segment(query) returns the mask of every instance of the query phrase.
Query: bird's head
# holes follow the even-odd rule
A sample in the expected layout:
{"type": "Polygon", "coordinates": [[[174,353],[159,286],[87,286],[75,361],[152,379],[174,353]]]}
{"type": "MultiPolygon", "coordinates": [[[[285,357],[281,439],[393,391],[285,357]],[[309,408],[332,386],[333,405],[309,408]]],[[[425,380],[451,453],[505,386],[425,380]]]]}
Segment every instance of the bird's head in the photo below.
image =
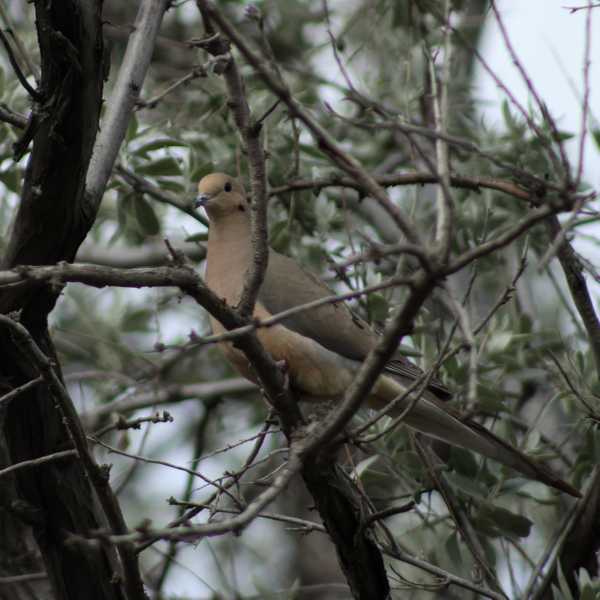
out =
{"type": "Polygon", "coordinates": [[[244,188],[238,180],[226,174],[220,173],[212,173],[202,178],[198,185],[198,194],[195,200],[194,204],[196,208],[203,207],[206,211],[210,220],[223,218],[235,213],[248,213],[249,206],[244,188]]]}

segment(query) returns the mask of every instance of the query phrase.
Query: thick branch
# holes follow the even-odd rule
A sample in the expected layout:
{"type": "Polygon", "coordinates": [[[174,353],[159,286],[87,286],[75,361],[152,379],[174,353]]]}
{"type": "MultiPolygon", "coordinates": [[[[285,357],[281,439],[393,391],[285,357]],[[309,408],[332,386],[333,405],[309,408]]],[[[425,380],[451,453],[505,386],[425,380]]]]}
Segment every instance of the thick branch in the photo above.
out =
{"type": "Polygon", "coordinates": [[[127,47],[102,125],[94,150],[86,180],[87,209],[90,215],[95,215],[100,203],[128,125],[133,109],[138,101],[141,90],[152,55],[163,15],[169,4],[169,0],[143,0],[140,5],[133,30],[130,35],[127,47]]]}

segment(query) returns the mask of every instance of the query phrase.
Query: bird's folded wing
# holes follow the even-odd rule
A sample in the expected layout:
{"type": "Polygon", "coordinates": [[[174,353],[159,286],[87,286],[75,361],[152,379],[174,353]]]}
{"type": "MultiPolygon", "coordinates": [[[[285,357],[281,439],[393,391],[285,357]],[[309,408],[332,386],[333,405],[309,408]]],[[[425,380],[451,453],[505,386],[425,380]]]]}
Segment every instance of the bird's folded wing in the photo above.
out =
{"type": "MultiPolygon", "coordinates": [[[[337,303],[330,303],[292,315],[283,321],[284,326],[301,335],[311,338],[327,349],[349,359],[362,361],[378,341],[378,337],[366,322],[350,310],[346,303],[341,301],[337,303]]],[[[294,260],[271,250],[267,272],[259,294],[259,300],[272,315],[334,294],[335,293],[313,274],[305,270],[294,260]]],[[[422,374],[422,370],[398,353],[385,367],[386,372],[407,384],[422,374]]],[[[441,399],[451,398],[451,392],[438,380],[434,378],[429,381],[428,390],[441,399]]]]}

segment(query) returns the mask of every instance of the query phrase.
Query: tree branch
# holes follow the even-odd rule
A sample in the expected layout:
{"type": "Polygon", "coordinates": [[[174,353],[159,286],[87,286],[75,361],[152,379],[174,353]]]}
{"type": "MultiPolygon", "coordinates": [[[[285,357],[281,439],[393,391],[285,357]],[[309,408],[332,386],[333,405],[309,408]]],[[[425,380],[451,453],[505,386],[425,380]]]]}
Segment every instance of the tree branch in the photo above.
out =
{"type": "Polygon", "coordinates": [[[133,30],[130,35],[127,47],[99,134],[94,149],[86,179],[86,208],[90,215],[95,215],[99,206],[135,105],[138,101],[141,90],[151,59],[159,29],[164,13],[170,4],[170,0],[143,0],[140,4],[133,30]]]}

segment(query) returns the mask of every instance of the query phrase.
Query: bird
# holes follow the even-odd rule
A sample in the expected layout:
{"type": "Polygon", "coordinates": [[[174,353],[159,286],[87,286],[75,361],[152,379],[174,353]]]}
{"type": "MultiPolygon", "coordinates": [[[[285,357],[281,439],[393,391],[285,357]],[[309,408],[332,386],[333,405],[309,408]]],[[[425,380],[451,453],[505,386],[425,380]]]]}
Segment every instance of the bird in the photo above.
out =
{"type": "MultiPolygon", "coordinates": [[[[271,327],[257,329],[257,337],[276,362],[285,366],[290,389],[298,399],[312,401],[341,399],[364,360],[379,340],[379,335],[367,322],[355,314],[345,302],[335,302],[291,315],[271,327]]],[[[196,208],[204,208],[209,220],[205,281],[208,287],[230,306],[235,307],[240,301],[247,271],[254,260],[251,229],[250,204],[244,188],[239,180],[223,172],[205,175],[198,183],[198,194],[194,202],[196,208]]],[[[404,424],[428,436],[477,453],[511,468],[531,479],[536,480],[576,497],[580,496],[579,491],[556,475],[551,469],[532,459],[472,419],[466,419],[445,403],[453,395],[441,382],[434,380],[403,419],[404,424]]],[[[267,269],[255,303],[253,317],[261,321],[288,309],[308,303],[333,294],[332,290],[314,274],[304,268],[294,259],[269,249],[267,269]]],[[[366,406],[379,409],[403,393],[408,385],[421,375],[422,370],[398,351],[386,365],[365,401],[366,406]]],[[[259,384],[248,358],[230,341],[220,341],[219,345],[226,358],[242,376],[259,384]]],[[[214,335],[224,333],[227,329],[210,314],[210,322],[214,335]]],[[[400,413],[411,400],[407,397],[395,410],[400,413]]]]}

